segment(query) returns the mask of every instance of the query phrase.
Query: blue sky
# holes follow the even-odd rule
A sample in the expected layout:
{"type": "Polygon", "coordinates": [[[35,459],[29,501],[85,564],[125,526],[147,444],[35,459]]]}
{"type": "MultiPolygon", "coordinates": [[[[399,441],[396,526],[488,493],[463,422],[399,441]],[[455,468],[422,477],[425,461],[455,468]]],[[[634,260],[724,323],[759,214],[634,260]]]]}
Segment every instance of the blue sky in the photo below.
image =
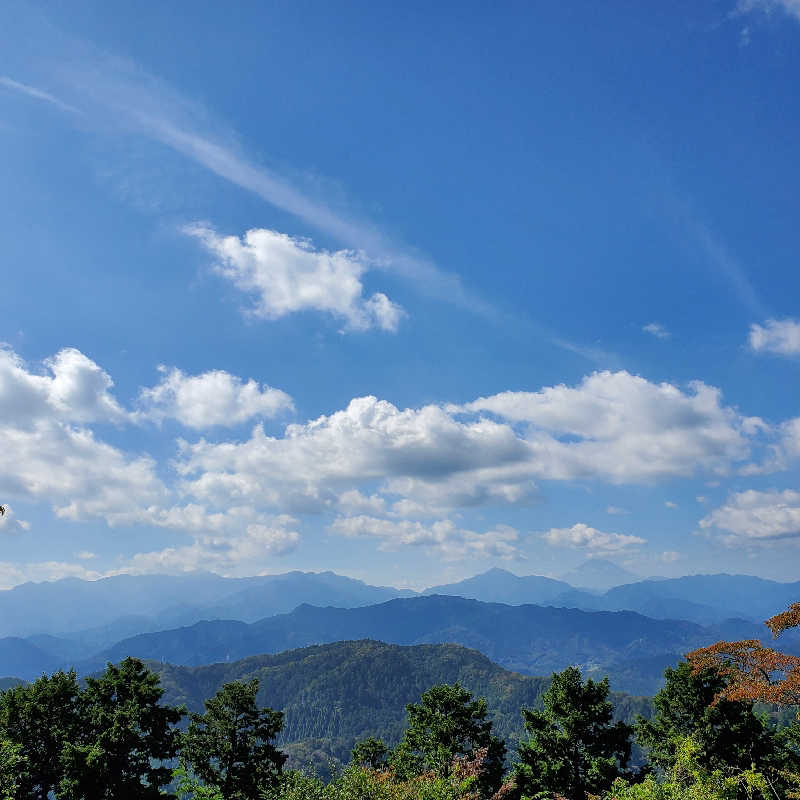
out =
{"type": "Polygon", "coordinates": [[[131,4],[8,2],[0,13],[0,247],[3,281],[0,368],[0,491],[9,511],[1,520],[0,586],[64,576],[207,569],[230,575],[326,568],[374,582],[422,587],[499,565],[520,573],[561,574],[589,557],[609,557],[642,576],[732,571],[796,580],[800,561],[800,414],[796,392],[800,349],[798,244],[800,5],[794,0],[587,4],[583,3],[343,3],[131,4]]]}

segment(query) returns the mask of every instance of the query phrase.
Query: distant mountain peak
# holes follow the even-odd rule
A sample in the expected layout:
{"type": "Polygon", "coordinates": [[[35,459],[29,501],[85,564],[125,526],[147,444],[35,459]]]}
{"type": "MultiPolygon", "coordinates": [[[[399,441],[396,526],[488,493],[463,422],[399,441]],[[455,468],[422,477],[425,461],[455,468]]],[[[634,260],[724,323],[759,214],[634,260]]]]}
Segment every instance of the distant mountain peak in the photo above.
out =
{"type": "Polygon", "coordinates": [[[642,580],[642,576],[624,568],[609,559],[601,558],[596,558],[587,560],[560,577],[564,581],[578,587],[599,590],[606,590],[618,585],[622,585],[642,580]]]}

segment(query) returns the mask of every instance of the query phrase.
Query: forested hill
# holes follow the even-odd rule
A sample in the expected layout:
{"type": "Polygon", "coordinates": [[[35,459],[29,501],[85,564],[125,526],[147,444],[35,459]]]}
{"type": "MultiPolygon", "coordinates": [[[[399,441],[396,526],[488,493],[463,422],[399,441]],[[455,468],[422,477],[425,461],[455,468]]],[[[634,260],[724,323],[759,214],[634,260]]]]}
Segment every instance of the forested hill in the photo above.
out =
{"type": "MultiPolygon", "coordinates": [[[[329,755],[346,761],[355,740],[372,734],[394,745],[399,740],[406,723],[405,704],[418,701],[421,694],[435,684],[459,682],[477,696],[485,697],[496,732],[514,749],[522,730],[521,707],[540,706],[540,695],[549,686],[550,678],[524,676],[505,670],[480,653],[455,645],[419,645],[406,647],[368,640],[339,642],[289,651],[276,655],[260,655],[233,662],[191,668],[158,663],[147,664],[159,674],[166,691],[164,702],[185,703],[190,710],[203,711],[203,700],[213,696],[224,682],[259,678],[258,703],[285,711],[285,725],[280,739],[297,764],[312,760],[323,767],[329,755]]],[[[616,714],[629,721],[638,713],[650,716],[650,700],[613,692],[616,714]]]]}
{"type": "Polygon", "coordinates": [[[724,638],[755,638],[767,632],[764,627],[743,623],[725,632],[687,622],[654,620],[632,612],[593,612],[528,605],[510,606],[451,597],[433,596],[396,600],[357,609],[321,608],[304,605],[289,614],[271,617],[252,624],[229,621],[202,622],[189,627],[137,636],[121,641],[93,662],[82,665],[84,670],[101,668],[106,661],[117,662],[128,655],[190,666],[237,659],[260,653],[274,653],[308,645],[367,638],[398,644],[453,643],[476,649],[506,668],[534,675],[547,675],[571,665],[580,666],[585,675],[597,678],[610,675],[612,689],[645,695],[655,693],[662,683],[664,667],[674,664],[687,651],[724,638]]]}

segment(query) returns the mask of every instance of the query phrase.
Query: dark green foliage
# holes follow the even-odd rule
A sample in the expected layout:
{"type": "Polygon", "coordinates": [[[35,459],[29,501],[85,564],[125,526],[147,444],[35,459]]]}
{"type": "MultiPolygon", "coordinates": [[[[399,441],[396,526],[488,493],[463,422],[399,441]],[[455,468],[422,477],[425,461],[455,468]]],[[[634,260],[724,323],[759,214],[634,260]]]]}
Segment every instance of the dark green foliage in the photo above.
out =
{"type": "Polygon", "coordinates": [[[184,711],[159,704],[163,694],[158,677],[136,659],[127,658],[118,666],[109,664],[101,678],[87,678],[86,688],[80,697],[81,725],[76,737],[65,740],[62,757],[65,772],[58,789],[58,800],[135,800],[162,797],[161,788],[171,781],[171,770],[160,763],[177,756],[179,732],[173,727],[182,718],[184,711]]]}
{"type": "Polygon", "coordinates": [[[256,678],[247,683],[237,682],[226,683],[211,699],[205,701],[205,714],[193,713],[182,751],[182,757],[194,774],[210,786],[216,788],[225,800],[252,800],[261,792],[277,784],[286,756],[275,748],[272,743],[282,726],[283,714],[268,708],[258,708],[256,701],[259,683],[256,678]]]}
{"type": "MultiPolygon", "coordinates": [[[[407,647],[372,641],[357,641],[315,646],[276,655],[257,656],[234,662],[191,668],[151,663],[151,668],[160,673],[167,703],[185,703],[192,711],[202,711],[204,699],[212,696],[226,681],[260,679],[258,704],[284,711],[284,727],[276,740],[281,749],[290,754],[289,766],[304,767],[311,763],[320,774],[326,775],[330,757],[346,764],[357,741],[371,735],[393,747],[402,739],[406,723],[405,705],[417,701],[431,685],[458,683],[476,696],[485,697],[494,734],[505,740],[512,758],[523,731],[520,707],[542,707],[541,697],[551,679],[525,676],[502,669],[480,653],[454,645],[420,645],[407,647]]],[[[650,699],[614,693],[615,717],[631,721],[639,714],[647,716],[651,713],[650,699]]]]}
{"type": "Polygon", "coordinates": [[[22,751],[21,745],[12,742],[6,738],[0,735],[0,800],[16,800],[20,795],[20,785],[27,773],[27,766],[22,751]]]}
{"type": "Polygon", "coordinates": [[[630,757],[632,727],[622,722],[612,723],[612,704],[608,701],[609,689],[607,678],[597,683],[589,679],[583,684],[579,669],[571,667],[553,676],[552,683],[544,696],[544,711],[523,710],[526,728],[531,738],[520,746],[519,763],[516,768],[516,782],[523,795],[560,794],[572,800],[584,800],[588,794],[598,794],[608,789],[616,778],[622,775],[630,757]]]}
{"type": "Polygon", "coordinates": [[[708,670],[695,675],[688,663],[683,662],[665,671],[665,687],[653,698],[656,712],[651,720],[640,720],[636,726],[636,738],[647,750],[650,763],[664,771],[673,770],[676,760],[676,748],[682,737],[691,736],[700,747],[703,764],[710,770],[741,771],[753,768],[760,771],[781,785],[780,770],[800,771],[797,747],[792,743],[793,727],[779,732],[754,712],[752,703],[721,701],[715,704],[715,698],[725,685],[725,679],[708,670]]]}
{"type": "Polygon", "coordinates": [[[369,737],[357,742],[352,751],[352,755],[351,760],[361,766],[377,769],[381,768],[385,765],[389,750],[383,741],[374,737],[369,737]]]}
{"type": "Polygon", "coordinates": [[[473,758],[480,749],[486,751],[482,759],[484,794],[490,794],[498,788],[502,777],[506,745],[492,734],[492,724],[488,717],[486,699],[473,700],[471,693],[457,684],[440,684],[423,693],[419,703],[407,704],[408,724],[405,734],[392,759],[392,765],[399,774],[406,776],[429,771],[442,778],[449,777],[456,759],[473,758]]]}
{"type": "Polygon", "coordinates": [[[18,775],[18,797],[47,799],[48,793],[56,787],[62,776],[61,756],[64,743],[75,741],[81,729],[81,718],[79,700],[80,691],[75,672],[57,672],[50,676],[43,676],[31,684],[18,686],[0,694],[0,735],[16,746],[25,766],[24,774],[18,775]]]}

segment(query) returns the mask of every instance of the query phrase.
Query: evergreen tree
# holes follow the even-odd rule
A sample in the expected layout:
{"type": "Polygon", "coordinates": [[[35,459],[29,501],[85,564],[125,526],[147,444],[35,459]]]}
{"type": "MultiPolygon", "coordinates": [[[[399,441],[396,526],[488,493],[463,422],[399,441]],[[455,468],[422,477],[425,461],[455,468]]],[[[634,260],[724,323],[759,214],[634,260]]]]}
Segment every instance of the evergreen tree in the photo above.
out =
{"type": "Polygon", "coordinates": [[[456,759],[474,758],[479,750],[484,752],[479,783],[485,794],[490,794],[499,787],[502,776],[506,744],[492,734],[492,723],[487,718],[487,708],[485,699],[474,700],[468,691],[457,683],[453,685],[443,684],[435,686],[423,693],[419,704],[407,704],[408,726],[402,740],[392,757],[392,765],[396,772],[407,775],[429,770],[443,778],[448,777],[456,759]]]}
{"type": "Polygon", "coordinates": [[[256,702],[259,683],[256,678],[248,683],[236,682],[225,684],[213,697],[205,702],[205,714],[190,714],[191,720],[182,751],[182,758],[194,774],[209,786],[217,789],[224,800],[251,800],[264,791],[277,784],[287,757],[273,746],[272,741],[282,729],[284,715],[269,708],[259,709],[256,702]]]}
{"type": "Polygon", "coordinates": [[[172,771],[162,762],[174,758],[178,753],[179,731],[174,727],[184,714],[183,710],[158,704],[163,694],[158,676],[150,672],[139,659],[127,658],[118,666],[109,664],[101,678],[88,678],[80,700],[82,722],[78,736],[64,743],[63,754],[64,773],[58,789],[58,800],[145,800],[163,797],[161,789],[171,780],[172,771]]]}
{"type": "Polygon", "coordinates": [[[64,743],[76,739],[81,728],[81,719],[79,703],[80,690],[75,672],[59,671],[50,676],[44,675],[31,684],[12,688],[0,694],[0,736],[16,747],[16,751],[25,764],[25,770],[17,775],[17,797],[47,800],[48,795],[58,784],[63,774],[61,757],[64,743]]]}
{"type": "Polygon", "coordinates": [[[676,762],[679,742],[689,735],[697,743],[704,766],[709,770],[738,771],[757,769],[782,786],[781,772],[800,770],[800,762],[790,737],[794,731],[777,732],[754,712],[752,701],[731,701],[724,699],[727,680],[726,676],[708,668],[695,672],[689,663],[682,662],[675,667],[665,670],[665,685],[654,698],[655,714],[651,720],[640,719],[636,726],[636,739],[647,749],[650,762],[665,772],[672,770],[676,762]]]}
{"type": "Polygon", "coordinates": [[[515,777],[518,788],[525,797],[542,793],[562,795],[570,800],[585,800],[588,794],[598,794],[608,789],[616,778],[622,775],[630,757],[632,728],[622,722],[612,723],[612,704],[608,701],[609,687],[607,678],[598,683],[588,679],[584,684],[577,668],[571,667],[553,675],[551,686],[543,696],[544,711],[524,709],[523,715],[530,740],[520,745],[515,777]]]}

